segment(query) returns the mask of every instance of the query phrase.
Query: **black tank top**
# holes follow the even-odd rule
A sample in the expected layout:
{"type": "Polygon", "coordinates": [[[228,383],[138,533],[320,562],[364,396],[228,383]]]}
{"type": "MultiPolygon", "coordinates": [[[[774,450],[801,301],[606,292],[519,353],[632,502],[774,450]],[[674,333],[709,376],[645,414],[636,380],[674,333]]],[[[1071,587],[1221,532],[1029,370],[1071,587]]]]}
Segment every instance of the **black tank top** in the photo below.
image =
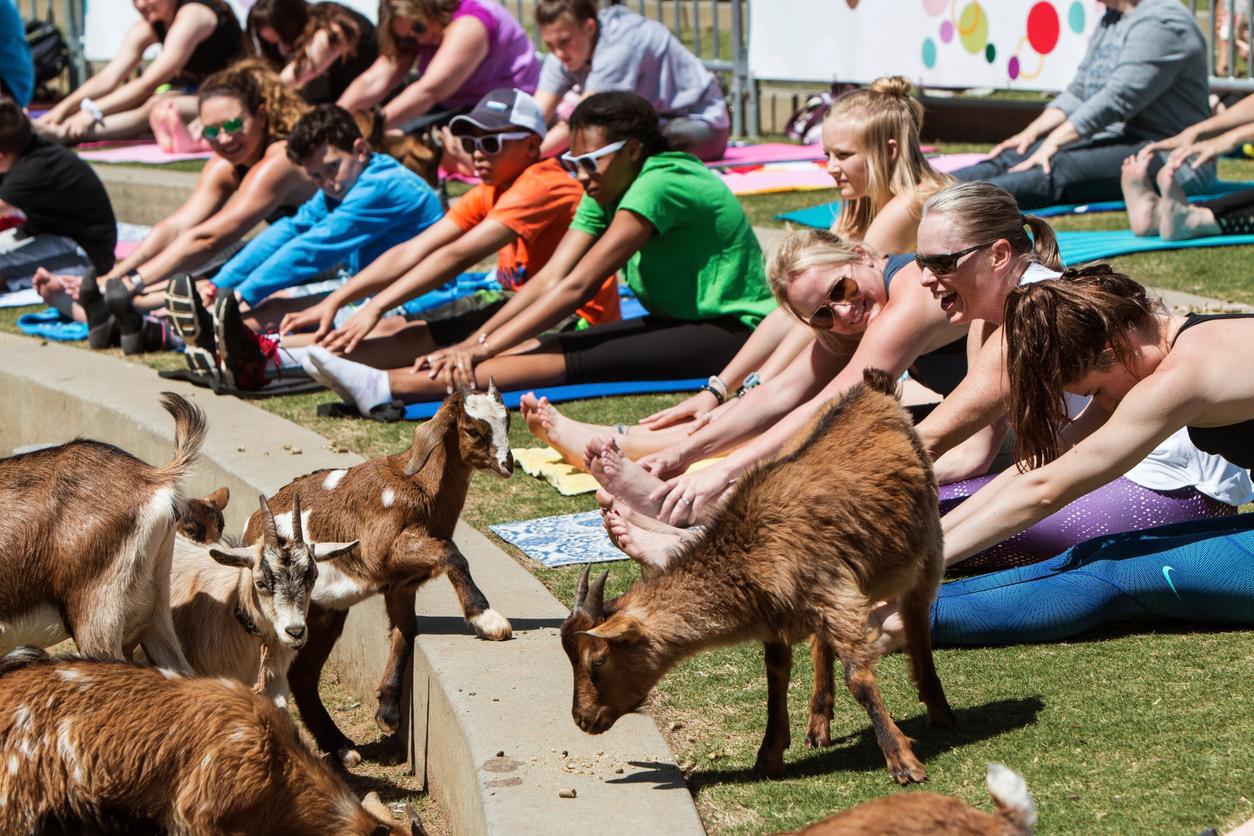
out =
{"type": "MultiPolygon", "coordinates": [[[[1221,456],[1241,468],[1254,468],[1254,418],[1237,424],[1215,427],[1187,427],[1189,438],[1199,450],[1221,456]]],[[[1172,344],[1189,328],[1215,320],[1254,318],[1254,313],[1215,314],[1205,315],[1190,313],[1173,338],[1172,344]]]]}
{"type": "MultiPolygon", "coordinates": [[[[195,86],[209,76],[233,63],[243,52],[243,36],[237,17],[224,0],[176,0],[176,12],[184,6],[194,3],[206,6],[217,16],[217,23],[208,37],[197,45],[182,69],[171,83],[177,86],[195,86]]],[[[159,41],[163,44],[168,33],[168,26],[160,22],[152,25],[159,41]]]]}
{"type": "MultiPolygon", "coordinates": [[[[965,376],[967,370],[966,341],[965,336],[918,357],[909,370],[912,378],[934,392],[947,396],[954,390],[965,376]]],[[[914,261],[913,254],[889,255],[883,271],[885,290],[889,293],[892,280],[899,271],[914,261]]]]}

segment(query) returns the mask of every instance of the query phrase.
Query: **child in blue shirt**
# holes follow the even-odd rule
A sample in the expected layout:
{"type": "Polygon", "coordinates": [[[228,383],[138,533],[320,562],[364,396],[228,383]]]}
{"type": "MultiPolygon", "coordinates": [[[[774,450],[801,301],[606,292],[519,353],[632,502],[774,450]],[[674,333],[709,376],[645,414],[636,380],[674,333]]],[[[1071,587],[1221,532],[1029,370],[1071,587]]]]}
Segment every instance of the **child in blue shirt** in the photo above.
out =
{"type": "Polygon", "coordinates": [[[443,216],[439,198],[426,182],[391,157],[371,152],[350,114],[336,105],[319,105],[296,123],[285,150],[290,159],[303,167],[321,190],[301,206],[295,215],[273,224],[224,265],[211,282],[221,290],[233,290],[236,298],[253,307],[275,292],[309,282],[326,269],[342,263],[353,274],[395,245],[414,237],[443,216]]]}

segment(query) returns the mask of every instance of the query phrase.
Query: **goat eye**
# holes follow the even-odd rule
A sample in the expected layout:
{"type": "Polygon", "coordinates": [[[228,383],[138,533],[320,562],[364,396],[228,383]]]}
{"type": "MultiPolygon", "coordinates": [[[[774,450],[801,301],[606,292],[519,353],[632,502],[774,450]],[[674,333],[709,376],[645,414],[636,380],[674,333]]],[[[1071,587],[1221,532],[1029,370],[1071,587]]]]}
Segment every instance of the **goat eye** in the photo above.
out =
{"type": "Polygon", "coordinates": [[[255,586],[258,590],[262,592],[267,592],[267,587],[263,582],[259,580],[255,582],[255,586]]]}
{"type": "Polygon", "coordinates": [[[591,667],[594,669],[598,669],[604,666],[604,665],[608,657],[599,657],[601,658],[596,658],[591,661],[591,667]]]}

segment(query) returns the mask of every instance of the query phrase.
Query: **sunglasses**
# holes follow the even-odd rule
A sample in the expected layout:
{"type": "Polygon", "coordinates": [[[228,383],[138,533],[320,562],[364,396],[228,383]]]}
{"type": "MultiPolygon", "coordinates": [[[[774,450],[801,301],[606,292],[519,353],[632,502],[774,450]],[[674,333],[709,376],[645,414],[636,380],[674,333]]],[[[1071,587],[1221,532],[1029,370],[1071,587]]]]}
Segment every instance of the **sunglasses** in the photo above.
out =
{"type": "Polygon", "coordinates": [[[244,122],[243,117],[236,117],[217,124],[203,125],[202,132],[203,137],[209,140],[215,140],[221,132],[230,135],[234,135],[242,131],[244,122]]]}
{"type": "Polygon", "coordinates": [[[535,134],[520,131],[476,136],[465,135],[458,137],[462,150],[467,154],[473,154],[477,149],[487,156],[494,156],[501,153],[504,141],[523,139],[535,134]]]}
{"type": "Polygon", "coordinates": [[[410,23],[410,34],[403,36],[393,38],[398,47],[407,52],[414,52],[419,49],[420,44],[417,38],[426,32],[426,26],[422,23],[415,20],[410,23]]]}
{"type": "Polygon", "coordinates": [[[936,276],[952,274],[957,270],[959,261],[962,257],[991,245],[997,241],[991,241],[982,244],[973,246],[956,252],[941,254],[929,255],[915,254],[914,260],[919,269],[929,271],[936,276]]]}
{"type": "Polygon", "coordinates": [[[626,140],[620,140],[579,156],[566,153],[560,156],[559,160],[564,169],[572,176],[577,176],[580,168],[590,175],[596,174],[598,169],[598,162],[602,158],[618,151],[626,145],[626,140]]]}
{"type": "Polygon", "coordinates": [[[828,330],[834,325],[835,317],[831,306],[838,305],[848,305],[857,296],[859,289],[851,275],[846,275],[838,279],[829,291],[826,299],[805,322],[808,326],[820,330],[828,330]]]}

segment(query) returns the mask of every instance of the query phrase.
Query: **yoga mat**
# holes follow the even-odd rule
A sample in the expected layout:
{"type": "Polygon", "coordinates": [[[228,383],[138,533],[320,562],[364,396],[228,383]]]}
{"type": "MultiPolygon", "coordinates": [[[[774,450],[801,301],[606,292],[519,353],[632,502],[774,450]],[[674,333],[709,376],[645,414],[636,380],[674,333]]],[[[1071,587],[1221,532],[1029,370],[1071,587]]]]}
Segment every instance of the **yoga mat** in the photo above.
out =
{"type": "Polygon", "coordinates": [[[1061,231],[1057,234],[1062,260],[1069,266],[1128,254],[1179,249],[1208,247],[1254,245],[1254,234],[1212,236],[1180,241],[1165,241],[1157,237],[1137,237],[1129,230],[1110,230],[1106,231],[1061,231]]]}
{"type": "Polygon", "coordinates": [[[721,178],[736,196],[741,196],[774,193],[831,189],[834,185],[832,179],[821,162],[803,162],[774,164],[749,172],[733,171],[718,172],[721,178]]]}
{"type": "MultiPolygon", "coordinates": [[[[706,378],[605,382],[538,387],[502,393],[506,408],[517,409],[522,395],[530,391],[541,397],[547,397],[552,403],[618,395],[674,393],[696,391],[706,382],[706,378]]],[[[431,401],[406,405],[404,414],[405,420],[426,420],[437,412],[442,401],[431,401]]]]}
{"type": "Polygon", "coordinates": [[[548,446],[533,448],[515,448],[512,452],[519,467],[527,474],[548,481],[562,496],[571,496],[593,492],[597,489],[598,484],[593,476],[565,462],[558,451],[548,446]]]}
{"type": "MultiPolygon", "coordinates": [[[[776,219],[787,221],[804,226],[826,229],[830,227],[839,213],[840,202],[837,201],[817,206],[776,215],[776,219]]],[[[1025,213],[1045,218],[1079,214],[1093,214],[1105,212],[1117,212],[1126,210],[1126,204],[1122,201],[1106,201],[1084,204],[1063,204],[1031,210],[1025,213]]],[[[1208,194],[1191,196],[1189,201],[1195,203],[1217,198],[1233,192],[1254,188],[1254,181],[1216,181],[1208,194]]]]}
{"type": "Polygon", "coordinates": [[[179,161],[208,159],[213,152],[165,153],[155,142],[99,149],[82,150],[78,152],[80,157],[93,162],[163,164],[179,161]]]}
{"type": "Polygon", "coordinates": [[[491,530],[502,539],[520,549],[530,558],[550,568],[582,563],[598,563],[628,559],[613,545],[604,529],[599,510],[489,526],[491,530]]]}
{"type": "Polygon", "coordinates": [[[786,143],[763,143],[754,145],[728,146],[722,159],[706,162],[707,167],[717,169],[738,166],[761,165],[770,163],[816,161],[826,159],[821,143],[802,145],[786,143]]]}
{"type": "Polygon", "coordinates": [[[38,293],[32,288],[26,288],[21,290],[5,293],[0,293],[0,308],[22,307],[42,304],[42,300],[38,293]]]}

